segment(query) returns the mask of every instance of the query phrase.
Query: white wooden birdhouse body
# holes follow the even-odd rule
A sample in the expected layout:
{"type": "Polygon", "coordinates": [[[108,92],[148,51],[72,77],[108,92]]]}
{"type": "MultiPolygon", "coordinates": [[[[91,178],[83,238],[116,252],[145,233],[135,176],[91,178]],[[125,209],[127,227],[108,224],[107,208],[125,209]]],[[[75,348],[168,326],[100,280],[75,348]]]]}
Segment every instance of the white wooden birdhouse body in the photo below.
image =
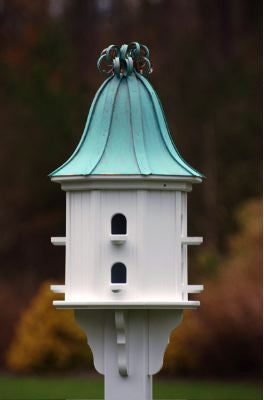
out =
{"type": "Polygon", "coordinates": [[[191,182],[158,177],[140,181],[128,177],[120,179],[111,179],[105,184],[106,177],[101,181],[97,179],[62,181],[63,188],[67,191],[66,200],[66,263],[65,302],[58,301],[54,304],[65,306],[88,306],[96,308],[114,307],[118,304],[125,307],[136,305],[140,307],[192,307],[200,304],[196,301],[188,301],[188,293],[200,291],[202,287],[188,285],[187,262],[187,244],[200,244],[202,238],[187,238],[187,192],[191,190],[191,182]],[[138,183],[140,190],[134,188],[138,183]]]}

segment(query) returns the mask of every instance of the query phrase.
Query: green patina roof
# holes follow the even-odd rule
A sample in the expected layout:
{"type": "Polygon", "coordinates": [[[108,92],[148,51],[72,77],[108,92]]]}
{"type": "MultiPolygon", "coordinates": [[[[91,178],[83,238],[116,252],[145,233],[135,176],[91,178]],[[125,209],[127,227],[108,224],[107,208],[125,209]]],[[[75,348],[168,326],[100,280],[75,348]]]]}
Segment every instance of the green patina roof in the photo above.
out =
{"type": "Polygon", "coordinates": [[[99,68],[102,61],[112,62],[111,77],[106,80],[96,94],[90,109],[88,117],[80,143],[70,158],[60,167],[49,175],[53,177],[80,175],[155,175],[197,177],[204,177],[184,161],[177,150],[171,138],[159,98],[150,83],[142,74],[143,70],[150,72],[151,68],[146,47],[135,44],[128,46],[124,45],[120,48],[111,46],[103,52],[99,60],[99,68]],[[136,53],[139,49],[140,56],[136,53]]]}

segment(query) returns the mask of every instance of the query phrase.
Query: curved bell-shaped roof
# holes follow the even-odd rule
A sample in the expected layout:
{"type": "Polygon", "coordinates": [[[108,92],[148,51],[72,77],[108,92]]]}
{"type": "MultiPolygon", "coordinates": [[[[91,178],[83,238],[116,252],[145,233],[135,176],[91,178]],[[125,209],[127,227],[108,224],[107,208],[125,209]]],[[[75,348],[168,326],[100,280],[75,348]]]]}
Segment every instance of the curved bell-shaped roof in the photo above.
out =
{"type": "MultiPolygon", "coordinates": [[[[149,60],[144,56],[143,64],[133,57],[134,53],[124,44],[120,49],[119,58],[114,53],[113,64],[113,75],[105,81],[96,94],[90,109],[88,117],[81,140],[72,156],[60,167],[50,174],[53,177],[84,175],[156,175],[190,177],[203,177],[200,173],[187,164],[179,154],[171,138],[159,98],[148,80],[140,73],[146,64],[144,60],[149,60]],[[125,55],[122,61],[122,48],[125,55]]],[[[103,57],[107,52],[113,51],[113,46],[102,52],[103,57]]]]}

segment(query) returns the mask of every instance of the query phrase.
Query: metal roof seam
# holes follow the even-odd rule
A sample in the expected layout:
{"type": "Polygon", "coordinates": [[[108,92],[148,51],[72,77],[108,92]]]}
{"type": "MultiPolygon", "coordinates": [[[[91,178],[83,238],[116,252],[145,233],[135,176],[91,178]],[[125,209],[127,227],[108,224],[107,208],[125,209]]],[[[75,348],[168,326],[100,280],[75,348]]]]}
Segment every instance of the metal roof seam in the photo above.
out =
{"type": "Polygon", "coordinates": [[[147,175],[152,174],[146,157],[146,153],[144,145],[143,133],[142,120],[141,116],[142,110],[141,106],[138,101],[139,92],[137,79],[134,73],[133,75],[127,77],[129,93],[131,108],[131,113],[133,116],[132,121],[132,126],[134,145],[136,156],[140,171],[143,175],[147,175]],[[133,96],[133,90],[137,97],[133,96]]]}
{"type": "MultiPolygon", "coordinates": [[[[108,98],[106,96],[104,111],[108,112],[109,116],[108,127],[108,130],[106,126],[105,132],[106,134],[105,143],[102,149],[101,153],[98,157],[98,160],[90,171],[89,174],[91,174],[95,169],[100,162],[105,152],[110,133],[111,126],[112,124],[113,114],[113,110],[115,105],[118,92],[122,77],[120,79],[116,78],[117,79],[116,84],[115,91],[112,95],[111,110],[111,114],[110,112],[110,108],[108,111],[107,108],[108,104],[107,103],[108,98]]],[[[101,123],[105,123],[105,121],[103,117],[101,123]]]]}

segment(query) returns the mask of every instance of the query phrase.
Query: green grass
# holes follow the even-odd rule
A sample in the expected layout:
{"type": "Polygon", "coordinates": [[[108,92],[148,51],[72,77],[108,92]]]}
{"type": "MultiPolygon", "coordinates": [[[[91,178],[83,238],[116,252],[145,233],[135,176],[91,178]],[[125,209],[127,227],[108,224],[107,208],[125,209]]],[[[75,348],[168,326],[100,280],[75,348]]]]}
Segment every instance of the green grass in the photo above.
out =
{"type": "MultiPolygon", "coordinates": [[[[68,378],[70,377],[61,378],[9,377],[0,377],[0,399],[17,399],[35,400],[42,399],[103,399],[103,382],[101,379],[81,378],[68,378]]],[[[207,381],[198,381],[168,380],[168,381],[156,379],[154,387],[154,398],[159,399],[175,399],[198,400],[262,400],[262,390],[261,385],[249,383],[234,383],[207,381]]]]}

